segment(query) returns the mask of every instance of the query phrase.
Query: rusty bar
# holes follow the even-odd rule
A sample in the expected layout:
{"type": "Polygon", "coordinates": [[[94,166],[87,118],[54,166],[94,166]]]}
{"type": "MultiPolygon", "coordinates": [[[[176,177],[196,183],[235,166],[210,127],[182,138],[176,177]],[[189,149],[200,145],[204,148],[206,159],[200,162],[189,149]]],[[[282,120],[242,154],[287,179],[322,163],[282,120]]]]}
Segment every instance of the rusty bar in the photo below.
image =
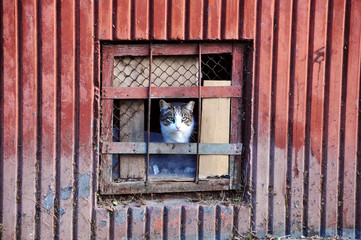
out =
{"type": "MultiPolygon", "coordinates": [[[[104,142],[102,145],[102,154],[146,154],[148,150],[150,154],[197,154],[197,143],[156,143],[150,142],[148,146],[145,142],[104,142]]],[[[199,154],[206,155],[241,155],[242,145],[241,143],[233,143],[229,144],[217,143],[199,143],[199,154]]]]}
{"type": "Polygon", "coordinates": [[[149,151],[150,145],[150,127],[151,109],[151,93],[152,75],[152,43],[150,43],[149,46],[149,77],[148,96],[148,109],[147,128],[147,150],[146,154],[147,154],[145,167],[146,177],[146,185],[148,185],[149,181],[149,161],[150,155],[149,151]]]}
{"type": "MultiPolygon", "coordinates": [[[[143,99],[148,98],[148,87],[102,87],[102,99],[143,99]]],[[[198,94],[199,87],[152,87],[152,91],[151,96],[153,98],[196,98],[198,94]]],[[[242,96],[242,86],[201,86],[201,98],[216,98],[221,97],[232,98],[238,98],[242,96]]]]}
{"type": "Polygon", "coordinates": [[[201,84],[202,86],[201,77],[201,56],[202,52],[201,45],[199,42],[198,48],[199,46],[198,59],[199,68],[198,81],[198,123],[198,128],[197,147],[197,157],[196,170],[195,183],[198,183],[199,179],[199,163],[200,161],[199,148],[201,133],[201,84]]]}

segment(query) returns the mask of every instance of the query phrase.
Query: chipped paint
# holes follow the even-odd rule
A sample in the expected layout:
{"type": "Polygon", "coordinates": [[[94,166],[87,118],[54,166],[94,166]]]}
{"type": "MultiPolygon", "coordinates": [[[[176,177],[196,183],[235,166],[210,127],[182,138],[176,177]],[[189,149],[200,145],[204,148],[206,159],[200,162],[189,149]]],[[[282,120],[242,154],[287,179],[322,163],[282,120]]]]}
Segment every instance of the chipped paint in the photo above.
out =
{"type": "Polygon", "coordinates": [[[117,211],[115,214],[114,220],[115,218],[115,223],[119,226],[125,223],[127,218],[127,214],[126,211],[117,211]]]}
{"type": "Polygon", "coordinates": [[[48,214],[50,214],[50,210],[52,209],[54,200],[53,201],[54,195],[54,193],[50,187],[46,196],[45,194],[43,197],[44,201],[43,206],[47,211],[48,214]]]}
{"type": "Polygon", "coordinates": [[[69,185],[61,189],[60,196],[61,199],[65,200],[70,198],[71,196],[71,186],[69,183],[69,185]]]}
{"type": "Polygon", "coordinates": [[[90,174],[86,173],[79,175],[78,189],[79,193],[78,192],[78,197],[89,197],[90,195],[90,178],[91,178],[90,174]]]}

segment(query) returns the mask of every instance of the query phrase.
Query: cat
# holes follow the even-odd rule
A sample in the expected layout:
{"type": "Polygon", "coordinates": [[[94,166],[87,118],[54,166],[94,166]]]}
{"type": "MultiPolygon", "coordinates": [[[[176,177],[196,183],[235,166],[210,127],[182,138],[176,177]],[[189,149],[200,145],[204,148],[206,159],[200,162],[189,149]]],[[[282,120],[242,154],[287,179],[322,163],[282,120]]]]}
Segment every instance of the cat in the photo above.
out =
{"type": "Polygon", "coordinates": [[[193,111],[195,103],[193,100],[188,103],[168,103],[161,99],[159,103],[160,109],[160,119],[161,131],[165,142],[170,143],[188,143],[193,132],[195,124],[193,118],[193,111]]]}

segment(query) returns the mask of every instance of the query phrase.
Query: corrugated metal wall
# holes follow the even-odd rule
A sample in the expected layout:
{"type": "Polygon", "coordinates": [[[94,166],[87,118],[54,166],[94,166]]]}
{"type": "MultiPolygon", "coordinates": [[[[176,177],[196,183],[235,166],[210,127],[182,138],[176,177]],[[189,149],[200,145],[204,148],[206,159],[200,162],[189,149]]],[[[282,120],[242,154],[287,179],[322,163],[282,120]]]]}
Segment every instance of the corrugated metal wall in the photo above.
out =
{"type": "Polygon", "coordinates": [[[181,235],[196,238],[214,237],[223,239],[233,234],[232,225],[242,234],[254,230],[259,237],[268,233],[280,236],[320,235],[325,236],[344,235],[361,238],[361,196],[360,129],[361,119],[359,115],[361,51],[361,0],[203,0],[96,0],[81,1],[61,0],[0,0],[0,127],[0,213],[2,238],[51,239],[54,235],[62,239],[95,237],[99,239],[119,236],[141,238],[146,234],[155,238],[177,238],[181,235]],[[250,169],[250,206],[203,206],[179,203],[167,203],[120,209],[112,213],[98,206],[96,197],[98,166],[97,137],[100,64],[100,40],[225,40],[251,39],[254,47],[252,81],[245,84],[250,87],[249,98],[252,111],[247,122],[252,128],[248,157],[250,169]],[[186,226],[190,222],[201,223],[202,227],[186,226]]]}

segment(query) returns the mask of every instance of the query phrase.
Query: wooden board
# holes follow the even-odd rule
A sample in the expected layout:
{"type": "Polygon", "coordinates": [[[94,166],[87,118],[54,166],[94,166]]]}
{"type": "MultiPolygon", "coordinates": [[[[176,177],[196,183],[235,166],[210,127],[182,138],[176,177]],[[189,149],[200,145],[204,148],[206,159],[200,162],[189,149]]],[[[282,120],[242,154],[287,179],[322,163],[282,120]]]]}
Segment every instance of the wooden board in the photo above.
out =
{"type": "MultiPolygon", "coordinates": [[[[119,125],[113,127],[119,127],[119,136],[121,142],[144,142],[144,100],[122,100],[119,109],[119,125]]],[[[145,159],[144,155],[127,155],[123,156],[119,156],[120,179],[126,179],[130,178],[133,179],[143,179],[145,175],[145,159]]]]}
{"type": "MultiPolygon", "coordinates": [[[[211,98],[209,99],[203,99],[202,105],[201,136],[201,143],[229,143],[230,114],[230,98],[211,98]]],[[[199,178],[205,178],[211,175],[223,175],[228,174],[228,155],[211,155],[207,156],[201,155],[200,159],[199,178]]],[[[206,86],[230,86],[232,81],[217,81],[205,80],[203,84],[206,86]]]]}

